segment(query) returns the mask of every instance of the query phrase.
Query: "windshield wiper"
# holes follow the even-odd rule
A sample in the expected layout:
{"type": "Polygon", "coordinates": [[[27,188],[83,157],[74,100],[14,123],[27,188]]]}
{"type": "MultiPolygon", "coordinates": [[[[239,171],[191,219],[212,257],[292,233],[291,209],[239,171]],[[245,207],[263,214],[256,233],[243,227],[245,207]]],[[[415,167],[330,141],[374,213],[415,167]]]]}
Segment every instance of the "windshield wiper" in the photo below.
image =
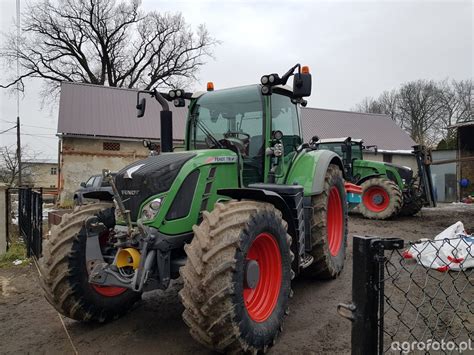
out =
{"type": "MultiPolygon", "coordinates": [[[[207,137],[208,138],[217,146],[222,149],[225,147],[212,135],[212,134],[202,121],[198,120],[198,115],[197,113],[190,116],[195,126],[198,125],[200,129],[204,132],[207,137]]],[[[197,109],[199,108],[198,106],[197,109]]]]}

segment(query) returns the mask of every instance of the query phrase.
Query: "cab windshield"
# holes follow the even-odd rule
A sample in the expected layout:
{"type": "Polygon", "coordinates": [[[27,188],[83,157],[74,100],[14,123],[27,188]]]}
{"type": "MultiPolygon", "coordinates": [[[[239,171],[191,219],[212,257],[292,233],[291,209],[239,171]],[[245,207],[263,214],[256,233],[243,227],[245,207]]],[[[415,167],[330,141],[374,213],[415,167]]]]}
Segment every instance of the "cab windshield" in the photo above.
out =
{"type": "Polygon", "coordinates": [[[206,149],[215,147],[216,143],[224,139],[231,138],[237,138],[241,140],[249,140],[252,147],[248,153],[253,156],[255,143],[262,144],[263,116],[263,103],[259,92],[257,86],[247,86],[249,87],[236,88],[206,93],[198,100],[191,114],[190,125],[190,149],[206,149]]]}
{"type": "Polygon", "coordinates": [[[208,92],[198,99],[190,115],[189,132],[189,149],[230,148],[240,151],[244,164],[244,182],[250,183],[262,180],[264,145],[263,122],[263,101],[257,85],[221,90],[213,92],[208,92]]]}

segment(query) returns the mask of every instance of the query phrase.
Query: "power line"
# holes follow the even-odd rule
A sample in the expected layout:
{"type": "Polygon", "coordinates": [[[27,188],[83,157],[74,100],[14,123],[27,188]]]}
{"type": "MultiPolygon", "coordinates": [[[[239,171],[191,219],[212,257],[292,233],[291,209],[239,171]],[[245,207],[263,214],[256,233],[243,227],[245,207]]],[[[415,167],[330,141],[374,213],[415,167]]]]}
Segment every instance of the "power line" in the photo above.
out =
{"type": "Polygon", "coordinates": [[[0,134],[6,133],[7,132],[16,128],[16,125],[10,128],[0,132],[0,134]]]}

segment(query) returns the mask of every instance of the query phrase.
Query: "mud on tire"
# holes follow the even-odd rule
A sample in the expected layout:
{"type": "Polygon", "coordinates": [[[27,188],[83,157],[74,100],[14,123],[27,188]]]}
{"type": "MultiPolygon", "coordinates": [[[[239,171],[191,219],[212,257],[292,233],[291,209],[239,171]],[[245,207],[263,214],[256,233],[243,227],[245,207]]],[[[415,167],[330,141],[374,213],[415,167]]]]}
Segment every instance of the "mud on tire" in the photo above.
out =
{"type": "Polygon", "coordinates": [[[405,202],[403,205],[399,213],[400,216],[412,216],[416,214],[421,210],[423,206],[423,202],[422,200],[418,198],[414,198],[413,200],[405,204],[405,202]]]}
{"type": "MultiPolygon", "coordinates": [[[[209,348],[220,352],[233,353],[265,351],[274,344],[281,330],[283,319],[287,311],[291,288],[291,263],[293,256],[290,249],[291,237],[286,233],[287,223],[282,220],[281,213],[270,204],[251,201],[232,201],[227,203],[217,203],[213,211],[203,213],[203,222],[198,226],[193,226],[194,237],[191,243],[185,247],[188,260],[186,264],[180,271],[184,284],[180,296],[185,308],[183,319],[190,329],[190,333],[195,339],[209,348]],[[244,266],[255,242],[263,234],[270,235],[281,260],[281,283],[269,315],[264,319],[257,321],[250,307],[244,294],[248,289],[244,289],[244,266]]],[[[266,281],[264,267],[260,266],[260,280],[255,290],[259,288],[262,280],[266,281]]]]}
{"type": "Polygon", "coordinates": [[[313,213],[311,224],[311,233],[312,251],[309,253],[313,256],[314,262],[305,270],[305,274],[322,279],[334,279],[340,274],[343,268],[345,260],[347,243],[347,230],[348,210],[346,200],[346,194],[342,172],[336,165],[330,164],[325,176],[324,189],[322,193],[312,197],[313,213]],[[331,228],[341,228],[333,237],[340,237],[339,246],[329,242],[331,238],[328,237],[330,233],[336,233],[336,230],[331,230],[331,228]],[[329,221],[330,212],[330,208],[341,209],[340,212],[334,210],[334,213],[340,213],[340,220],[333,220],[329,221]],[[331,205],[338,194],[341,202],[341,206],[331,205]]]}
{"type": "MultiPolygon", "coordinates": [[[[127,289],[116,296],[105,296],[98,293],[88,281],[85,252],[86,236],[84,230],[84,221],[91,216],[98,215],[100,219],[104,212],[114,206],[109,203],[98,203],[75,208],[73,213],[64,215],[60,224],[51,228],[51,235],[43,244],[43,257],[38,261],[41,273],[40,282],[47,300],[58,312],[70,318],[81,321],[91,321],[104,322],[117,318],[128,310],[142,295],[127,289]]],[[[104,221],[108,228],[113,228],[109,224],[104,221]]]]}
{"type": "Polygon", "coordinates": [[[358,207],[363,216],[370,219],[378,219],[382,220],[391,218],[397,216],[401,209],[403,197],[398,185],[392,181],[385,178],[373,178],[362,183],[362,203],[360,203],[358,207]],[[371,199],[370,194],[378,194],[379,194],[380,203],[378,204],[371,199]]]}

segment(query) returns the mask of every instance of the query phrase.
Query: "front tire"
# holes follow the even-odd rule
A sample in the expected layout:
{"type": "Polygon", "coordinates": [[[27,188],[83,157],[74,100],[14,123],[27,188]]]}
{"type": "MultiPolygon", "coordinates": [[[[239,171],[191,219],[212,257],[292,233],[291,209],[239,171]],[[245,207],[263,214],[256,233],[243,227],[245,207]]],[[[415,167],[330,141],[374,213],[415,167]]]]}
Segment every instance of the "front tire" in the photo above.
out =
{"type": "Polygon", "coordinates": [[[334,279],[342,272],[345,260],[347,243],[347,229],[348,211],[346,194],[342,172],[336,165],[330,164],[325,175],[324,188],[322,193],[312,197],[313,211],[313,215],[311,223],[311,235],[312,249],[310,253],[314,260],[312,264],[308,267],[306,272],[317,278],[324,279],[334,279]]]}
{"type": "MultiPolygon", "coordinates": [[[[131,290],[115,287],[101,287],[90,284],[85,255],[86,241],[84,222],[87,218],[96,215],[99,219],[108,217],[114,204],[106,203],[97,203],[76,208],[73,213],[64,215],[60,224],[51,228],[51,236],[43,243],[43,257],[39,259],[39,267],[41,272],[40,283],[48,302],[60,313],[70,318],[80,321],[89,321],[104,322],[117,318],[128,310],[142,295],[131,290]]],[[[110,217],[102,221],[107,227],[112,228],[114,222],[110,223],[110,217]]]]}
{"type": "Polygon", "coordinates": [[[383,220],[395,217],[400,212],[403,198],[400,189],[397,184],[392,181],[385,178],[372,178],[361,184],[362,190],[362,201],[359,205],[359,210],[365,218],[383,220]]]}
{"type": "Polygon", "coordinates": [[[404,203],[399,213],[400,216],[413,216],[418,213],[422,209],[423,205],[423,201],[419,198],[415,197],[413,200],[407,203],[404,203]]]}
{"type": "Polygon", "coordinates": [[[212,213],[204,212],[202,224],[193,228],[195,236],[190,244],[184,247],[189,260],[180,271],[185,286],[179,293],[185,308],[183,319],[190,328],[191,335],[198,341],[211,349],[223,352],[252,352],[265,351],[274,344],[282,326],[283,319],[287,311],[291,288],[291,262],[293,257],[290,249],[291,237],[286,233],[287,224],[282,220],[281,213],[270,204],[251,201],[217,203],[212,213]],[[259,276],[252,284],[251,263],[258,264],[259,276]]]}

